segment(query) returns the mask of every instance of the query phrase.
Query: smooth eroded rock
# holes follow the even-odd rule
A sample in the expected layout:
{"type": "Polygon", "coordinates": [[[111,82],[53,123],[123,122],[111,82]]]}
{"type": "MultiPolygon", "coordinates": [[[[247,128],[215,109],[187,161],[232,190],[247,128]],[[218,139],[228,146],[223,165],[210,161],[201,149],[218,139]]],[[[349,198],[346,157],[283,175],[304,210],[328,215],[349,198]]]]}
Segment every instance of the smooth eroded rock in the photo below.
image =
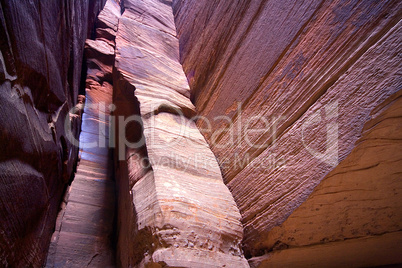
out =
{"type": "Polygon", "coordinates": [[[91,1],[91,6],[85,1],[13,1],[3,1],[0,5],[0,105],[2,110],[0,120],[0,266],[9,267],[40,267],[44,265],[59,206],[62,199],[62,195],[73,173],[78,153],[78,147],[75,143],[79,134],[81,121],[82,99],[79,94],[84,43],[93,25],[93,21],[104,2],[99,0],[91,1]]]}

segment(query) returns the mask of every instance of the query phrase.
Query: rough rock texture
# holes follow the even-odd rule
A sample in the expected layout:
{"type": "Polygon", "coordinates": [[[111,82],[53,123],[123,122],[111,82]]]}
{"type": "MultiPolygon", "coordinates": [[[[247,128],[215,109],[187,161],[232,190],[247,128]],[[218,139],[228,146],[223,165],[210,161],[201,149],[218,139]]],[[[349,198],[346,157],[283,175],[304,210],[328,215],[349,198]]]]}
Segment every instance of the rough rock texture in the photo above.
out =
{"type": "Polygon", "coordinates": [[[98,12],[103,4],[102,0],[82,1],[34,1],[9,0],[0,2],[0,105],[2,109],[0,119],[0,266],[11,267],[40,267],[44,263],[62,195],[67,183],[72,175],[79,149],[72,145],[66,137],[70,134],[78,138],[80,125],[81,103],[76,108],[80,84],[84,42],[98,12]],[[71,130],[65,127],[65,122],[71,122],[71,130]]]}
{"type": "MultiPolygon", "coordinates": [[[[219,162],[224,178],[240,209],[245,230],[244,246],[248,256],[260,255],[272,249],[278,239],[287,246],[287,237],[292,237],[295,225],[308,226],[310,221],[306,218],[291,221],[280,229],[284,237],[271,237],[271,230],[282,223],[304,202],[314,189],[342,161],[360,161],[360,156],[351,153],[362,133],[364,125],[371,120],[373,110],[401,89],[401,2],[394,1],[187,1],[175,0],[173,6],[178,36],[180,41],[180,58],[191,87],[192,98],[201,117],[197,122],[219,162]]],[[[368,187],[379,187],[383,200],[374,198],[372,202],[361,197],[361,209],[391,202],[398,203],[398,195],[387,196],[391,188],[379,184],[382,178],[379,174],[370,172],[367,179],[368,187]]],[[[339,239],[351,231],[336,229],[325,225],[320,228],[328,229],[329,237],[319,235],[311,240],[309,235],[296,239],[297,243],[307,245],[339,239]]],[[[373,165],[389,161],[387,181],[394,183],[397,190],[401,182],[391,178],[400,175],[397,151],[392,151],[382,159],[375,159],[373,165]]],[[[392,206],[390,218],[378,218],[377,225],[383,225],[382,233],[397,231],[400,222],[401,207],[392,206]]],[[[372,234],[365,232],[367,219],[356,218],[348,218],[361,237],[372,234]]],[[[342,203],[333,217],[343,219],[346,203],[342,203]]],[[[353,196],[361,195],[351,184],[342,185],[353,196]]],[[[327,194],[328,202],[335,202],[336,198],[327,194]]],[[[373,139],[380,139],[381,133],[373,133],[373,139]]],[[[346,178],[353,179],[355,174],[345,174],[346,178]]],[[[297,234],[303,236],[304,232],[300,227],[297,234]]],[[[315,263],[311,257],[305,265],[315,263]]],[[[311,231],[325,221],[312,226],[311,231]]],[[[373,217],[366,210],[365,217],[373,217]]],[[[400,140],[401,131],[395,133],[400,140]]],[[[383,213],[388,210],[379,208],[383,213]]],[[[381,264],[388,264],[386,259],[381,264]]]]}
{"type": "Polygon", "coordinates": [[[370,120],[365,124],[360,137],[351,153],[333,170],[325,178],[302,205],[294,211],[286,221],[279,226],[273,228],[264,242],[263,246],[274,251],[271,256],[267,256],[263,267],[291,266],[305,267],[312,255],[320,255],[320,259],[315,260],[315,267],[323,267],[330,263],[332,267],[351,266],[371,266],[402,263],[402,256],[399,251],[402,246],[402,206],[401,202],[402,186],[400,179],[402,172],[402,91],[399,91],[373,110],[370,120]],[[299,254],[303,256],[296,261],[284,262],[281,254],[290,259],[294,256],[299,254]],[[288,247],[295,248],[289,251],[276,252],[275,249],[284,249],[288,247]],[[317,245],[313,248],[305,247],[309,245],[317,245]],[[352,238],[363,238],[357,240],[352,238]]]}
{"type": "Polygon", "coordinates": [[[112,69],[114,61],[114,42],[118,20],[120,13],[120,7],[114,0],[108,0],[98,18],[96,32],[105,31],[111,34],[107,36],[100,35],[94,40],[87,39],[85,46],[85,53],[88,67],[86,82],[86,101],[82,121],[82,129],[80,137],[80,160],[74,180],[69,188],[58,219],[49,252],[46,267],[115,267],[114,248],[115,191],[114,174],[112,152],[109,146],[109,124],[111,109],[113,89],[112,83],[112,69]]]}
{"type": "Polygon", "coordinates": [[[116,107],[115,116],[125,116],[117,119],[117,178],[119,187],[118,254],[119,266],[152,267],[242,267],[249,267],[242,254],[240,246],[243,231],[240,221],[240,214],[228,189],[223,183],[219,167],[213,154],[191,118],[195,114],[194,107],[189,98],[190,94],[187,81],[179,61],[178,41],[176,37],[171,5],[170,1],[143,1],[125,0],[124,5],[124,12],[119,21],[116,43],[116,57],[114,79],[114,103],[116,107]],[[133,122],[127,124],[129,115],[133,122]]]}
{"type": "Polygon", "coordinates": [[[377,236],[366,236],[359,238],[337,242],[327,243],[320,245],[311,245],[307,247],[276,251],[266,256],[258,257],[250,259],[250,267],[334,267],[400,267],[401,258],[399,252],[395,249],[402,244],[401,232],[393,232],[377,236]],[[392,265],[382,265],[389,262],[392,265]]]}

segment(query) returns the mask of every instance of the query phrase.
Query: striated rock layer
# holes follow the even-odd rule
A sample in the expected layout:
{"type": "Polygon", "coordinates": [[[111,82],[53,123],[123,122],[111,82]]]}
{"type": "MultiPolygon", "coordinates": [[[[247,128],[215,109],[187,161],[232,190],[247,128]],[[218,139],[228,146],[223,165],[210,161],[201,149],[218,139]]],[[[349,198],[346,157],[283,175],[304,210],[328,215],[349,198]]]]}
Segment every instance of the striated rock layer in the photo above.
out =
{"type": "Polygon", "coordinates": [[[77,138],[79,133],[82,103],[77,103],[80,85],[84,42],[104,1],[100,0],[83,1],[30,1],[9,0],[0,2],[0,106],[2,110],[0,117],[0,267],[40,267],[44,263],[63,192],[73,172],[79,148],[70,142],[69,136],[77,138]]]}
{"type": "Polygon", "coordinates": [[[119,187],[118,254],[120,266],[157,267],[248,267],[248,263],[243,256],[240,245],[243,232],[238,209],[228,189],[224,184],[215,158],[191,117],[195,115],[194,107],[190,100],[190,93],[187,81],[179,61],[178,46],[170,1],[143,1],[125,0],[124,5],[124,12],[119,21],[116,43],[116,57],[114,79],[114,98],[116,122],[117,150],[116,156],[117,170],[116,175],[119,187]]]}
{"type": "MultiPolygon", "coordinates": [[[[373,119],[373,111],[402,89],[401,68],[401,1],[209,1],[188,1],[174,0],[173,6],[180,45],[180,58],[191,87],[191,95],[200,117],[197,123],[218,159],[223,176],[239,207],[245,229],[244,247],[248,256],[257,256],[272,250],[295,246],[304,246],[397,231],[401,223],[401,209],[397,204],[389,207],[382,204],[399,203],[400,175],[400,154],[396,149],[383,156],[381,144],[373,144],[373,155],[364,160],[360,154],[352,153],[363,145],[355,144],[364,133],[364,126],[373,119]],[[332,174],[344,169],[344,178],[351,181],[342,185],[344,191],[357,198],[359,216],[349,217],[347,201],[332,206],[338,199],[330,191],[332,174]],[[308,215],[292,214],[308,197],[318,185],[328,206],[308,215]],[[356,174],[345,169],[342,161],[357,163],[368,161],[380,168],[387,162],[387,176],[380,171],[367,173],[355,181],[356,174]],[[368,228],[367,223],[376,213],[388,215],[374,220],[377,228],[368,228]],[[367,199],[358,189],[378,189],[379,196],[367,194],[367,199]],[[332,218],[346,220],[341,224],[327,225],[332,218]],[[317,230],[319,225],[323,229],[315,236],[311,236],[308,230],[317,230]],[[365,184],[357,189],[353,183],[365,184]],[[327,184],[319,185],[326,178],[327,184]],[[274,227],[284,224],[279,230],[274,227]]],[[[382,260],[372,265],[384,265],[396,262],[381,257],[383,252],[372,249],[369,254],[382,260]]],[[[385,125],[383,134],[393,130],[395,136],[390,143],[397,143],[401,136],[401,129],[385,125]]],[[[305,254],[303,266],[315,264],[313,254],[305,254]]],[[[371,133],[373,140],[381,140],[383,133],[379,131],[371,133]]],[[[331,255],[331,248],[321,248],[320,255],[331,255]]],[[[316,204],[313,198],[304,205],[305,209],[316,204]]],[[[286,259],[286,250],[282,250],[282,260],[286,259]]],[[[361,266],[368,262],[350,262],[361,266]]],[[[370,152],[370,147],[359,150],[370,152]]],[[[400,122],[399,116],[393,120],[400,122]]]]}
{"type": "Polygon", "coordinates": [[[314,190],[305,202],[298,208],[280,225],[272,229],[261,247],[267,248],[274,251],[270,255],[254,259],[253,264],[262,263],[261,267],[304,267],[311,264],[311,258],[315,259],[314,267],[338,267],[349,266],[358,267],[379,266],[385,264],[402,264],[402,258],[400,251],[402,244],[402,204],[397,200],[401,200],[402,188],[400,178],[402,171],[402,141],[401,137],[402,125],[402,90],[390,97],[372,111],[371,118],[365,125],[355,147],[349,155],[334,169],[325,178],[314,190]]]}

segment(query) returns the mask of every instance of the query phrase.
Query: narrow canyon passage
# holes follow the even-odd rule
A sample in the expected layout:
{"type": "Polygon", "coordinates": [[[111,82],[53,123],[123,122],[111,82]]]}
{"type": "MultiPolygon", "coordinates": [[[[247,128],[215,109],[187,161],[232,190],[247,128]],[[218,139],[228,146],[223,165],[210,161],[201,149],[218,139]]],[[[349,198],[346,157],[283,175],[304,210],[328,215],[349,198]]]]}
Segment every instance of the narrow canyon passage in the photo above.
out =
{"type": "Polygon", "coordinates": [[[149,265],[176,267],[219,267],[231,265],[238,267],[249,267],[241,251],[242,229],[239,212],[230,192],[223,182],[219,167],[215,157],[194,122],[195,108],[190,99],[190,89],[179,59],[179,48],[171,4],[158,1],[124,1],[124,12],[115,0],[109,0],[100,14],[96,26],[96,38],[87,40],[85,46],[87,67],[86,86],[86,97],[80,141],[81,158],[75,178],[68,192],[65,211],[61,213],[60,225],[56,229],[49,252],[47,267],[81,267],[85,266],[100,267],[116,266],[123,267],[143,267],[149,265]],[[108,121],[112,111],[113,123],[108,121]],[[115,209],[115,192],[118,205],[115,209]],[[108,148],[114,148],[113,156],[108,148]],[[116,179],[116,192],[113,177],[116,179]]]}
{"type": "Polygon", "coordinates": [[[113,166],[111,152],[108,147],[109,137],[108,128],[110,111],[102,108],[104,104],[110,104],[112,100],[111,88],[102,88],[102,90],[94,91],[87,91],[85,109],[83,114],[82,127],[80,138],[80,160],[74,180],[67,191],[61,212],[60,211],[55,232],[53,235],[49,251],[46,267],[114,267],[113,233],[113,226],[115,214],[115,183],[113,177],[113,166]]]}
{"type": "Polygon", "coordinates": [[[402,1],[332,0],[302,1],[294,0],[40,0],[0,0],[0,196],[0,267],[125,267],[148,268],[177,267],[201,268],[330,267],[400,267],[402,263],[402,176],[402,1]]]}
{"type": "Polygon", "coordinates": [[[86,74],[85,85],[85,96],[79,96],[80,100],[86,98],[82,116],[81,134],[79,138],[80,158],[74,180],[68,189],[56,224],[56,230],[53,235],[48,255],[46,267],[115,267],[115,251],[116,237],[115,233],[116,209],[116,190],[113,157],[113,148],[110,143],[115,139],[110,137],[111,114],[114,109],[113,102],[112,70],[114,58],[114,42],[117,23],[120,12],[120,6],[114,1],[108,1],[98,16],[96,24],[97,31],[95,40],[87,39],[85,45],[86,74]]]}

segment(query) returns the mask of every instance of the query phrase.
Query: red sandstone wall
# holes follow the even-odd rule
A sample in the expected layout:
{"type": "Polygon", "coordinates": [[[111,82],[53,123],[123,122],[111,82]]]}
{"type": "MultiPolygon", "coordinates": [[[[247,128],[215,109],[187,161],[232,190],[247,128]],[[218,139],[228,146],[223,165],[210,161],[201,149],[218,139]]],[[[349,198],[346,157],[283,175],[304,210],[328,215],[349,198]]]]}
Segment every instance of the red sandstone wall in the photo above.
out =
{"type": "MultiPolygon", "coordinates": [[[[190,83],[192,99],[201,117],[197,122],[218,160],[226,183],[230,189],[241,212],[245,229],[244,247],[249,257],[262,255],[268,252],[283,250],[282,261],[299,255],[288,255],[286,249],[333,242],[362,237],[373,237],[401,230],[402,208],[398,205],[401,193],[401,116],[386,105],[400,109],[399,95],[402,85],[400,73],[401,59],[401,1],[240,1],[187,1],[175,0],[173,4],[177,31],[180,42],[180,55],[184,70],[190,83]],[[382,120],[394,120],[395,124],[385,124],[381,130],[372,130],[380,109],[385,112],[382,120]],[[346,192],[335,197],[332,184],[336,185],[337,191],[346,192]],[[359,169],[367,169],[366,173],[355,175],[359,169]],[[309,232],[318,233],[310,238],[309,232]]],[[[392,258],[398,252],[390,250],[388,257],[374,247],[359,256],[341,246],[340,255],[360,259],[352,265],[376,265],[402,262],[400,258],[392,258]],[[381,261],[371,263],[367,256],[381,261]]],[[[321,262],[314,260],[314,254],[301,254],[306,258],[302,265],[327,265],[331,257],[331,249],[320,248],[321,262]]],[[[252,263],[259,266],[263,259],[272,259],[267,265],[281,264],[271,254],[252,263]]],[[[396,241],[401,244],[400,233],[395,233],[396,241]]]]}

